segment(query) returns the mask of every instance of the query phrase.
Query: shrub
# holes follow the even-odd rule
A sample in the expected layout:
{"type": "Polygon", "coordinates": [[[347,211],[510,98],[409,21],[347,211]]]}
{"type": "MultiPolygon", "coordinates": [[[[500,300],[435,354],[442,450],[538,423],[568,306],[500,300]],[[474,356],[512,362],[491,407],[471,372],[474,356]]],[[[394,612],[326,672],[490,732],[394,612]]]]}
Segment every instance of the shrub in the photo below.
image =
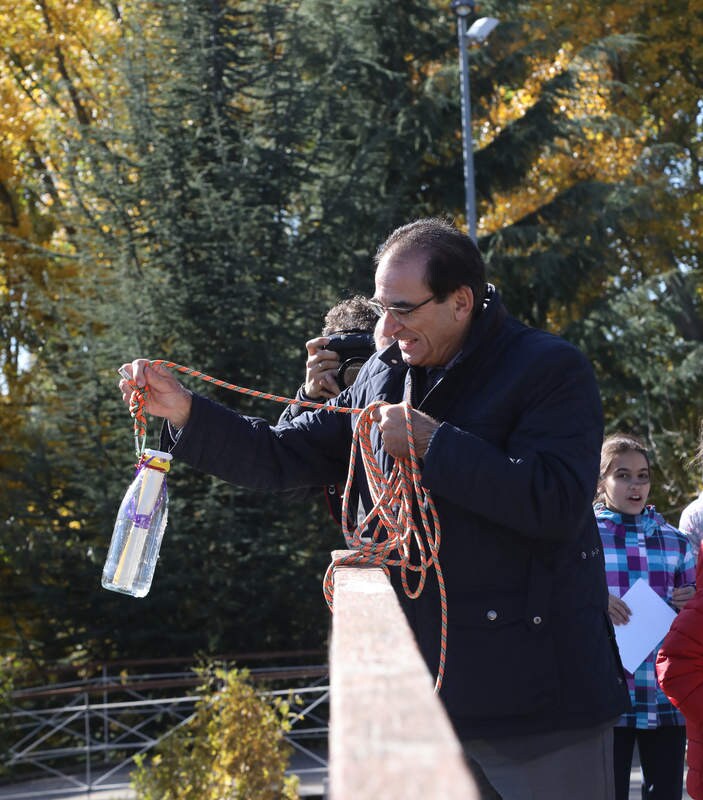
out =
{"type": "Polygon", "coordinates": [[[248,681],[248,671],[214,666],[200,670],[207,682],[200,689],[201,695],[191,719],[162,742],[150,762],[143,756],[136,758],[137,768],[133,776],[133,785],[139,800],[291,800],[298,797],[296,777],[284,777],[292,748],[283,739],[284,731],[290,730],[292,716],[289,703],[279,700],[269,702],[259,697],[248,681]]]}

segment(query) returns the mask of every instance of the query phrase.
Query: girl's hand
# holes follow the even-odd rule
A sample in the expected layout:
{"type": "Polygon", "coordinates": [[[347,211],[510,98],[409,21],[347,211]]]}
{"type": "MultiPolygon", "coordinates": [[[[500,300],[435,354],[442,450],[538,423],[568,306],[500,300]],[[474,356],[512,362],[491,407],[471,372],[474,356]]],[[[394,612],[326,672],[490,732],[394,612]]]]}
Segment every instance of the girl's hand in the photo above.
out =
{"type": "Polygon", "coordinates": [[[672,596],[672,605],[680,611],[684,608],[686,604],[695,594],[695,587],[691,585],[682,586],[674,588],[672,596]]]}
{"type": "Polygon", "coordinates": [[[608,611],[610,618],[614,625],[623,625],[628,623],[632,612],[624,601],[620,598],[611,594],[610,593],[608,600],[608,611]]]}

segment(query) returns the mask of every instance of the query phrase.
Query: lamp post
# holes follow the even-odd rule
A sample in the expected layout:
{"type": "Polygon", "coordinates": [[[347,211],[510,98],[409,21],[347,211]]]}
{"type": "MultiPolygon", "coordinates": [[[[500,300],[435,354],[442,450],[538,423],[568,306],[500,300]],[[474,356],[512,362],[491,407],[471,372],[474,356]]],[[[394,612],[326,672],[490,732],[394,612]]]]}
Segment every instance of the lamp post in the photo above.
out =
{"type": "Polygon", "coordinates": [[[469,235],[473,241],[477,242],[476,227],[476,215],[475,182],[471,125],[471,108],[468,55],[468,45],[472,43],[482,43],[498,23],[497,19],[488,17],[477,19],[467,31],[467,17],[474,14],[474,0],[452,0],[451,6],[457,17],[458,44],[460,64],[462,124],[462,141],[464,172],[465,212],[469,235]]]}

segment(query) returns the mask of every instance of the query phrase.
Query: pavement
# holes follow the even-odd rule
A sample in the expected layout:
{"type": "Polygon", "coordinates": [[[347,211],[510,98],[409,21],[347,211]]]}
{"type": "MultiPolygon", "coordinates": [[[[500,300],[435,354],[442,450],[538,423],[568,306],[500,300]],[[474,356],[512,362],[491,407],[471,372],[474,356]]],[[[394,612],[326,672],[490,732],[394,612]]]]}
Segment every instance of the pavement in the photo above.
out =
{"type": "MultiPolygon", "coordinates": [[[[7,785],[0,785],[0,800],[136,800],[136,794],[129,786],[129,776],[131,769],[129,766],[108,775],[104,778],[98,771],[94,771],[91,777],[92,790],[86,792],[84,788],[88,781],[85,774],[76,774],[73,781],[66,777],[43,778],[7,785]]],[[[323,778],[319,773],[300,773],[300,798],[322,798],[324,793],[323,778]]],[[[298,758],[294,755],[291,761],[293,770],[310,768],[317,765],[308,759],[298,758]]]]}
{"type": "Polygon", "coordinates": [[[91,777],[91,782],[95,788],[88,792],[83,789],[88,782],[85,774],[76,774],[73,780],[66,778],[38,778],[28,781],[0,786],[0,800],[47,800],[55,798],[59,800],[135,800],[136,796],[129,786],[130,767],[127,767],[113,773],[103,780],[103,776],[95,771],[91,777]],[[98,788],[102,782],[105,788],[98,788]]]}
{"type": "MultiPolygon", "coordinates": [[[[109,780],[113,788],[95,788],[88,792],[72,788],[66,779],[52,778],[44,778],[13,785],[0,786],[0,800],[63,800],[136,800],[136,795],[131,789],[125,786],[129,778],[129,770],[125,769],[110,776],[109,780]],[[121,786],[114,788],[119,781],[121,786]]],[[[322,780],[317,777],[306,777],[301,782],[301,798],[322,798],[324,790],[322,780]]],[[[641,787],[641,772],[638,764],[634,764],[632,771],[629,800],[642,800],[641,787]]],[[[100,782],[100,775],[93,775],[93,784],[100,782]]],[[[685,789],[681,800],[691,800],[685,789]]],[[[79,775],[76,779],[85,783],[85,776],[79,775]]]]}

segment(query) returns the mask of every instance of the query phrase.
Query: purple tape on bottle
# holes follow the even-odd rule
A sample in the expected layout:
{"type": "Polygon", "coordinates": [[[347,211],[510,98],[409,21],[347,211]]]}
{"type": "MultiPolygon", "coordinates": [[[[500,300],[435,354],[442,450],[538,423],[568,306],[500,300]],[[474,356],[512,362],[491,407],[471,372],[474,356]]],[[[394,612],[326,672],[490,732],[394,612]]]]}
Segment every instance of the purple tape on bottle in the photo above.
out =
{"type": "Polygon", "coordinates": [[[153,517],[159,510],[164,501],[167,489],[165,475],[152,511],[148,514],[140,514],[136,513],[137,503],[137,497],[132,497],[125,511],[127,518],[134,522],[138,528],[147,529],[150,527],[153,517]]]}

